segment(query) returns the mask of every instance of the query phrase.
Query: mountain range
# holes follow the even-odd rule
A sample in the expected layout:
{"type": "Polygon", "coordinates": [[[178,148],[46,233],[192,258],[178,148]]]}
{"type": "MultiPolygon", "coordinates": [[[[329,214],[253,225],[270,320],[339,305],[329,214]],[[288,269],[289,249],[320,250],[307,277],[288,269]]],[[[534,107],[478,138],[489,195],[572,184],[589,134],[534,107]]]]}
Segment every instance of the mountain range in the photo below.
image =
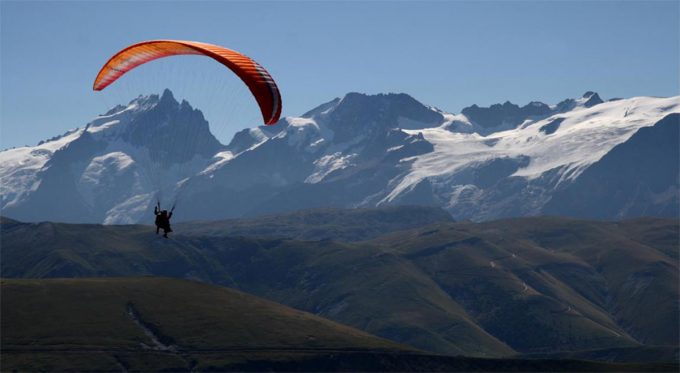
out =
{"type": "Polygon", "coordinates": [[[285,117],[273,126],[261,126],[240,130],[226,146],[216,140],[201,112],[186,101],[178,102],[168,89],[161,95],[141,96],[98,117],[84,126],[34,145],[0,151],[0,192],[3,215],[26,221],[58,221],[76,223],[126,224],[149,221],[154,203],[160,198],[165,206],[177,203],[176,220],[206,220],[254,216],[320,207],[350,208],[416,204],[443,208],[458,220],[485,221],[500,218],[551,214],[595,219],[621,219],[642,216],[676,217],[679,212],[679,158],[680,98],[637,97],[604,101],[594,92],[552,105],[534,101],[522,107],[508,102],[485,107],[474,105],[455,115],[423,104],[406,94],[370,94],[350,93],[320,105],[298,117],[285,117]]]}
{"type": "Polygon", "coordinates": [[[656,361],[677,361],[679,299],[678,240],[680,228],[676,219],[648,218],[609,222],[550,217],[517,218],[480,223],[454,222],[438,208],[385,207],[377,209],[340,210],[326,209],[257,218],[177,224],[175,236],[168,240],[154,234],[152,227],[141,225],[106,225],[51,223],[23,223],[3,218],[0,225],[2,241],[0,268],[4,278],[64,278],[160,276],[194,280],[230,287],[344,324],[387,339],[435,353],[484,357],[504,357],[520,355],[578,354],[605,359],[651,356],[656,361]]]}

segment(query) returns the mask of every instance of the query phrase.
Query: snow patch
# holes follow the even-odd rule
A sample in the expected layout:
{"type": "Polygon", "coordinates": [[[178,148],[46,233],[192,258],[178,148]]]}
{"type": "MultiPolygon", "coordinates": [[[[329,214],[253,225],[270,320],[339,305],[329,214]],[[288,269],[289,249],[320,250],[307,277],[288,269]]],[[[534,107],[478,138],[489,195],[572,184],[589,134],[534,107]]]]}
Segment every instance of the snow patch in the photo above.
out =
{"type": "Polygon", "coordinates": [[[213,172],[227,163],[231,160],[235,158],[234,154],[230,151],[224,151],[216,154],[213,158],[214,161],[198,174],[203,175],[213,173],[213,172]]]}
{"type": "Polygon", "coordinates": [[[332,154],[323,156],[314,162],[315,168],[314,172],[306,178],[304,182],[312,184],[320,182],[328,175],[335,171],[349,167],[352,163],[352,159],[356,158],[358,154],[351,154],[343,155],[340,151],[332,154]]]}
{"type": "Polygon", "coordinates": [[[150,193],[135,195],[110,209],[106,214],[103,224],[107,225],[116,224],[134,224],[140,221],[145,215],[149,215],[149,221],[151,221],[153,217],[149,212],[149,208],[152,200],[156,197],[156,193],[150,193]]]}
{"type": "Polygon", "coordinates": [[[34,147],[23,147],[7,150],[0,152],[0,185],[1,207],[10,206],[20,202],[24,196],[37,189],[40,184],[38,178],[39,172],[45,165],[55,152],[67,145],[78,138],[82,134],[83,129],[69,131],[66,135],[54,140],[48,141],[34,147]]]}

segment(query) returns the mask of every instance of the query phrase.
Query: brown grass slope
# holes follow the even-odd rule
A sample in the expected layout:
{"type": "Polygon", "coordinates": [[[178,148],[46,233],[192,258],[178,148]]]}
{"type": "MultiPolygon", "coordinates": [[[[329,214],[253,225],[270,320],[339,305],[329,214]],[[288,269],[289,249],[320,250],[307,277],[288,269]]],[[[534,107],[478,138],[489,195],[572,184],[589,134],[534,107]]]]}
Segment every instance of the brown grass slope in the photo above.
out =
{"type": "Polygon", "coordinates": [[[115,368],[116,356],[129,356],[118,359],[125,367],[134,368],[138,353],[148,352],[159,355],[162,364],[189,363],[198,370],[212,364],[209,353],[234,352],[239,354],[239,359],[246,359],[251,353],[262,356],[270,355],[313,355],[330,351],[415,352],[404,346],[372,336],[364,332],[234,290],[200,283],[173,279],[147,277],[143,278],[57,279],[47,280],[2,280],[2,330],[3,370],[68,370],[72,368],[90,370],[89,359],[84,359],[84,366],[68,365],[68,361],[57,361],[53,367],[47,361],[34,366],[24,358],[34,354],[91,354],[107,356],[108,368],[115,368]],[[142,326],[134,321],[131,312],[145,325],[166,348],[156,345],[142,326]]]}

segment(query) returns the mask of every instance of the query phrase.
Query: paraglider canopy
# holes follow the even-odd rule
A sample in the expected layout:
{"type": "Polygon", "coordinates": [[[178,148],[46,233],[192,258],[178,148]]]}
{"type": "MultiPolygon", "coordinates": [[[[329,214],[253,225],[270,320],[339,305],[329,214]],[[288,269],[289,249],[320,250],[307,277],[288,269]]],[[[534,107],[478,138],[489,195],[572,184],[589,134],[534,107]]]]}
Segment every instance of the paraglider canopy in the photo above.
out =
{"type": "Polygon", "coordinates": [[[138,66],[156,59],[178,55],[203,55],[211,58],[219,62],[231,70],[246,84],[258,103],[265,124],[272,125],[278,121],[281,113],[282,106],[280,93],[276,84],[268,72],[254,60],[236,51],[219,46],[200,42],[175,40],[153,40],[135,44],[127,47],[117,53],[102,67],[93,84],[93,89],[97,91],[102,90],[126,73],[138,66]]]}

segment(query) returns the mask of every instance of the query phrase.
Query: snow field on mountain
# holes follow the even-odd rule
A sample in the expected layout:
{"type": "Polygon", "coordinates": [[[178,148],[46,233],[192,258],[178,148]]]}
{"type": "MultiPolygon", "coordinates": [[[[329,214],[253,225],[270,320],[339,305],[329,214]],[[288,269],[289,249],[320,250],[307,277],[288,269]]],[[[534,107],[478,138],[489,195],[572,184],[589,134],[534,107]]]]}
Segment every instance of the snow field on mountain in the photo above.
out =
{"type": "Polygon", "coordinates": [[[440,178],[454,174],[468,166],[503,157],[514,158],[525,156],[530,158],[528,166],[519,169],[512,175],[532,179],[538,178],[546,172],[559,168],[562,179],[574,179],[589,166],[597,161],[615,146],[626,141],[640,128],[652,125],[668,114],[680,112],[680,97],[664,98],[639,97],[603,103],[589,108],[578,107],[572,111],[558,114],[536,121],[528,121],[517,128],[482,136],[476,133],[462,133],[452,132],[448,129],[452,118],[440,127],[420,130],[403,130],[410,134],[422,133],[426,140],[435,146],[436,151],[415,157],[411,170],[394,188],[382,202],[390,202],[403,192],[409,190],[426,178],[440,178]],[[558,119],[563,119],[554,133],[546,134],[540,129],[558,119]]]}
{"type": "Polygon", "coordinates": [[[36,189],[39,185],[38,172],[43,168],[54,152],[81,136],[82,130],[75,130],[68,132],[63,136],[51,141],[48,141],[33,147],[29,146],[6,150],[0,153],[0,194],[2,197],[2,206],[7,206],[20,201],[24,194],[28,193],[36,189]]]}

